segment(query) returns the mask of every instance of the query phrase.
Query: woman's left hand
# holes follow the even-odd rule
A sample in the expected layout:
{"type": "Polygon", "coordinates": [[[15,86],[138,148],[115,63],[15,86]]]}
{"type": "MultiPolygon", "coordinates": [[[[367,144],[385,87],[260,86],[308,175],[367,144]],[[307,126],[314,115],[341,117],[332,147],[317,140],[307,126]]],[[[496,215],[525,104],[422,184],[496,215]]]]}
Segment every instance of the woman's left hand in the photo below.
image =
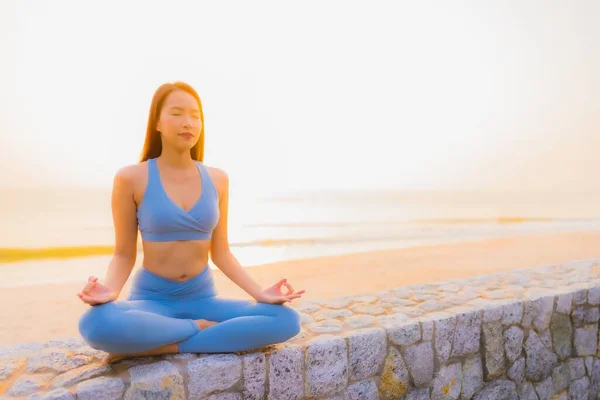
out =
{"type": "Polygon", "coordinates": [[[291,302],[293,299],[300,298],[305,291],[306,290],[295,291],[291,285],[287,281],[287,279],[282,279],[272,286],[260,292],[256,299],[258,302],[270,304],[282,304],[286,302],[291,302]],[[281,287],[284,286],[288,289],[287,293],[281,293],[281,287]]]}

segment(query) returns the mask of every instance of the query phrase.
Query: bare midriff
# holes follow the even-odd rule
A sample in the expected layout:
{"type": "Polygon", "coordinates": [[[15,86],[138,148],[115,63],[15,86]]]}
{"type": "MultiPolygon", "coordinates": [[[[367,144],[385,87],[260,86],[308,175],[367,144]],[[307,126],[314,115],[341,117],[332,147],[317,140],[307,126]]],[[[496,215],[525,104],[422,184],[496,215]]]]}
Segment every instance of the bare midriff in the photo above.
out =
{"type": "Polygon", "coordinates": [[[184,282],[199,274],[207,267],[210,247],[210,240],[192,240],[190,241],[160,242],[143,242],[143,250],[144,256],[142,265],[147,270],[166,279],[184,282]]]}

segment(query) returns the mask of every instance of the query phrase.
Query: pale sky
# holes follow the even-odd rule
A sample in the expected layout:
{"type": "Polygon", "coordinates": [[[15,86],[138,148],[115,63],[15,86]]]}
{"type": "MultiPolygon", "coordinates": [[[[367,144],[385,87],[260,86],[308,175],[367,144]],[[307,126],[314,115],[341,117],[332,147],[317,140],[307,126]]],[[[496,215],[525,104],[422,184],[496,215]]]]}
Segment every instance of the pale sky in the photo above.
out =
{"type": "Polygon", "coordinates": [[[2,0],[0,7],[0,85],[0,187],[47,185],[94,187],[110,187],[114,173],[121,166],[137,161],[143,142],[152,92],[165,81],[183,80],[193,85],[203,99],[206,137],[205,163],[228,171],[233,188],[260,193],[310,189],[474,189],[563,191],[600,190],[600,6],[598,1],[320,1],[188,1],[60,1],[2,0]]]}

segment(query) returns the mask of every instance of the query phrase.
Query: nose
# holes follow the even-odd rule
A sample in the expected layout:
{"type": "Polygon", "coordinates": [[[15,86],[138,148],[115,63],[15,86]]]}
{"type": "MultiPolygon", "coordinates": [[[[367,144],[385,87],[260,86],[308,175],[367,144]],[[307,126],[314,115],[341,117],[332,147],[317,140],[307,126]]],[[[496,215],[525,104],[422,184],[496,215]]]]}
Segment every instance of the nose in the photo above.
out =
{"type": "Polygon", "coordinates": [[[192,124],[193,126],[192,118],[188,115],[186,115],[183,120],[183,124],[185,128],[191,128],[192,124]]]}

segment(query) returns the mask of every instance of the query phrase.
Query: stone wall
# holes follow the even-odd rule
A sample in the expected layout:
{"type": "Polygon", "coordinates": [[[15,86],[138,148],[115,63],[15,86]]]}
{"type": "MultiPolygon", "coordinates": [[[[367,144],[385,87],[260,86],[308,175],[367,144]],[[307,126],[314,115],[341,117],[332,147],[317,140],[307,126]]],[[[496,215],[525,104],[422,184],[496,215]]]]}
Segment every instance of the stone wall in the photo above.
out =
{"type": "Polygon", "coordinates": [[[598,354],[598,327],[600,316],[600,260],[590,260],[527,270],[399,288],[365,295],[293,304],[302,313],[303,329],[297,337],[283,344],[251,353],[207,355],[188,354],[132,359],[109,365],[100,362],[106,354],[90,348],[77,338],[41,343],[32,343],[0,349],[0,398],[55,399],[200,399],[223,400],[259,399],[361,399],[478,399],[482,400],[525,399],[597,399],[600,391],[600,361],[598,354]]]}

